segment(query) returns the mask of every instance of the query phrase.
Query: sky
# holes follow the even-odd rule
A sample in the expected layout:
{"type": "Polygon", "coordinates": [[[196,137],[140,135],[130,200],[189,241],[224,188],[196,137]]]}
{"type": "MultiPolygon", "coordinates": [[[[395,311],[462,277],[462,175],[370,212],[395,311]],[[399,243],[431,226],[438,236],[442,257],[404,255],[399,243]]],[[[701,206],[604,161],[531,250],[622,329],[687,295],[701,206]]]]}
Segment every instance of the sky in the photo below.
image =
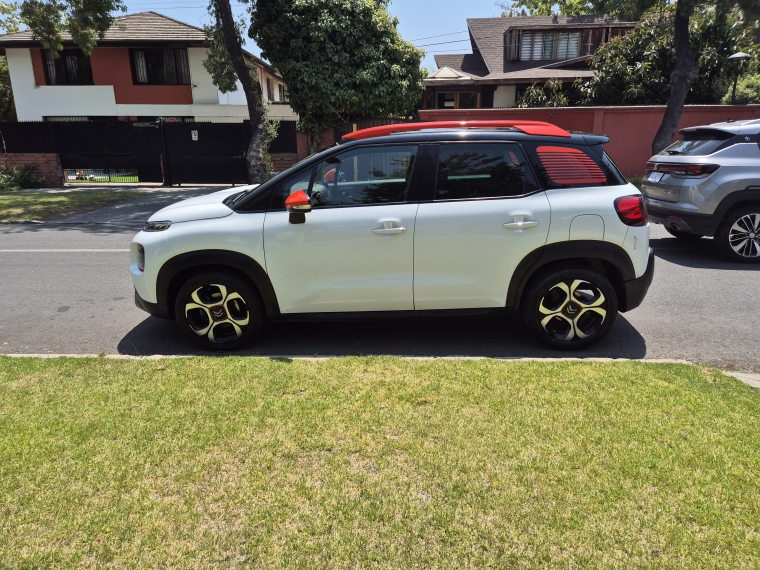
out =
{"type": "MultiPolygon", "coordinates": [[[[499,17],[502,11],[496,6],[496,0],[468,0],[464,3],[460,0],[392,0],[389,11],[399,19],[398,29],[402,37],[427,51],[422,64],[431,71],[437,69],[432,54],[439,53],[471,53],[466,24],[466,18],[489,17],[499,17]]],[[[125,0],[130,13],[152,10],[192,25],[201,26],[210,22],[206,12],[207,0],[125,0]]],[[[246,48],[256,55],[260,55],[260,49],[248,38],[246,48]]],[[[238,14],[242,14],[244,7],[232,0],[233,6],[238,14]]]]}

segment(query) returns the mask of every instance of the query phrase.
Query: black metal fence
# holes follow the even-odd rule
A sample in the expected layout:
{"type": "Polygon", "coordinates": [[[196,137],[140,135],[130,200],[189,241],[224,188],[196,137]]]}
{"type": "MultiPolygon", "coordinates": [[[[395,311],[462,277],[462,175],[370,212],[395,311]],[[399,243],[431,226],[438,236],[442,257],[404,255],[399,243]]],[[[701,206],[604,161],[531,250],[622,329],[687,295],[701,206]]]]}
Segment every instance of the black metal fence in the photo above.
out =
{"type": "MultiPolygon", "coordinates": [[[[7,153],[58,153],[67,181],[92,181],[163,182],[167,184],[196,183],[247,183],[246,152],[252,133],[250,123],[86,122],[24,122],[20,123],[0,123],[0,149],[3,142],[7,153]]],[[[281,121],[278,134],[270,149],[270,153],[296,153],[296,121],[281,121]]]]}

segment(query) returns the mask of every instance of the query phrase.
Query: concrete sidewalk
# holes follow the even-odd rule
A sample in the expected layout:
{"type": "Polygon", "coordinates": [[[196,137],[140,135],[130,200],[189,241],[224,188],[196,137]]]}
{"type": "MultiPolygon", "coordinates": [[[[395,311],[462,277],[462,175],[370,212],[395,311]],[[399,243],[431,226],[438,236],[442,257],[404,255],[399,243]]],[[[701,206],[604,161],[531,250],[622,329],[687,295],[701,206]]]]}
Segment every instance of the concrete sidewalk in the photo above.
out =
{"type": "MultiPolygon", "coordinates": [[[[158,183],[113,183],[103,184],[89,183],[87,184],[69,184],[59,187],[32,188],[16,191],[20,194],[33,193],[42,193],[51,194],[77,192],[139,192],[152,193],[156,192],[167,193],[178,192],[176,193],[191,192],[204,189],[210,192],[227,188],[234,186],[230,184],[195,184],[179,186],[169,186],[165,187],[158,183]]],[[[239,184],[235,186],[243,186],[239,184]]]]}

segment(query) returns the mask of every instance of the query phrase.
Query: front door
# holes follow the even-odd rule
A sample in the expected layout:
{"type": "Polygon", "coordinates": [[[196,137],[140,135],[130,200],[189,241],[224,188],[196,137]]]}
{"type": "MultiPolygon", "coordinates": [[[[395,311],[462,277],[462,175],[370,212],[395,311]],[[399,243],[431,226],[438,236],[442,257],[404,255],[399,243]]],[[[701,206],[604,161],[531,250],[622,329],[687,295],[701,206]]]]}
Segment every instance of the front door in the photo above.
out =
{"type": "Polygon", "coordinates": [[[275,290],[282,313],[300,313],[413,310],[413,250],[415,215],[419,204],[407,202],[417,155],[417,145],[385,145],[354,148],[335,155],[316,167],[295,176],[276,189],[264,226],[264,242],[267,271],[275,290]],[[283,203],[288,195],[300,189],[307,190],[312,202],[312,211],[306,214],[304,224],[291,224],[283,203]]]}
{"type": "Polygon", "coordinates": [[[549,202],[544,192],[538,192],[532,173],[520,146],[515,143],[491,142],[443,143],[438,146],[438,165],[433,200],[421,203],[418,210],[415,232],[414,273],[414,291],[415,309],[420,310],[504,307],[512,274],[519,263],[527,254],[546,243],[551,217],[549,202]]]}

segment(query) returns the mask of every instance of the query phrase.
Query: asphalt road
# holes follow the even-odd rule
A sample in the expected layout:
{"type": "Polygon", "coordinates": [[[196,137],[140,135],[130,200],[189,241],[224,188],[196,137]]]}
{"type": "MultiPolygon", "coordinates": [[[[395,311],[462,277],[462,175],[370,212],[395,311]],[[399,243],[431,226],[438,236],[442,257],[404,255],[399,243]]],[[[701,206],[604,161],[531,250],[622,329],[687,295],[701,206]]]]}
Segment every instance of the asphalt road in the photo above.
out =
{"type": "MultiPolygon", "coordinates": [[[[148,316],[134,306],[132,285],[127,267],[129,242],[148,214],[174,199],[215,189],[200,189],[177,192],[156,192],[131,204],[106,209],[57,224],[25,225],[0,225],[0,353],[94,353],[142,355],[162,354],[179,355],[198,353],[195,347],[184,340],[174,323],[148,316]]],[[[759,266],[744,266],[724,262],[713,250],[710,239],[687,244],[670,237],[660,226],[653,227],[651,244],[657,253],[655,280],[642,307],[620,316],[609,336],[593,348],[573,356],[650,359],[671,358],[705,363],[732,370],[760,371],[760,307],[759,266]]],[[[474,318],[413,321],[270,324],[258,341],[241,354],[277,356],[350,355],[384,354],[418,356],[552,357],[569,355],[546,350],[533,340],[519,321],[474,318]]]]}

